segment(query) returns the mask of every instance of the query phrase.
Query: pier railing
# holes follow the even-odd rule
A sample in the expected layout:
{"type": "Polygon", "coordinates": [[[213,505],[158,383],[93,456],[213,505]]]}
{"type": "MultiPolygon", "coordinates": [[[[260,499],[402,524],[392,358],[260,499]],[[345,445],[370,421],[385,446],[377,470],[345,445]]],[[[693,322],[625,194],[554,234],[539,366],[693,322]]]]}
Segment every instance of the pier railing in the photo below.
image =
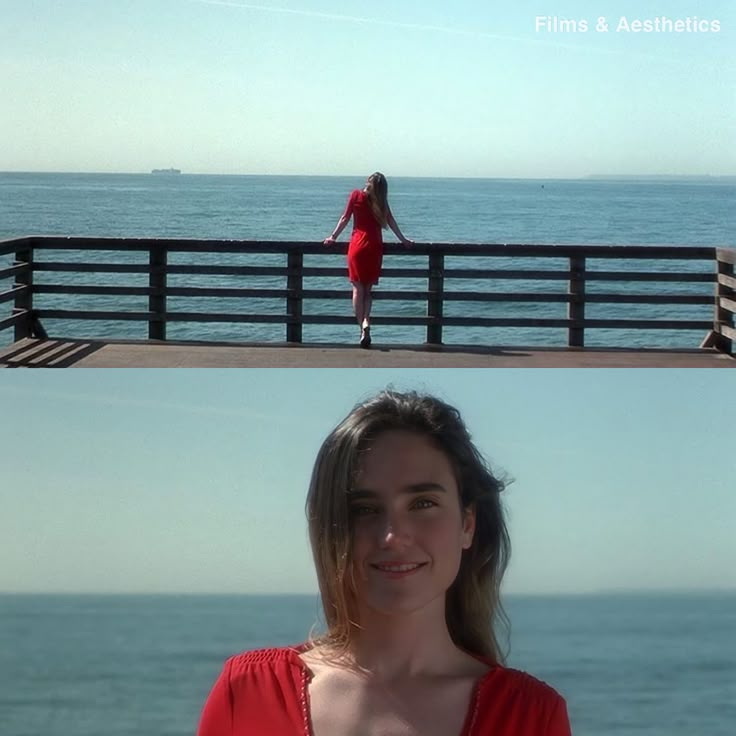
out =
{"type": "MultiPolygon", "coordinates": [[[[736,249],[694,246],[474,244],[386,245],[384,267],[376,299],[425,303],[419,316],[388,312],[373,320],[388,325],[422,325],[428,344],[441,345],[445,327],[485,327],[550,328],[566,330],[568,347],[585,347],[587,330],[603,328],[637,330],[694,330],[703,334],[701,346],[733,354],[734,316],[736,309],[736,249]],[[676,305],[698,305],[712,308],[713,319],[640,318],[620,315],[629,305],[659,305],[659,314],[676,305]],[[493,305],[502,304],[565,304],[565,316],[499,315],[493,305]],[[475,305],[472,316],[450,315],[450,305],[459,302],[475,305]],[[616,306],[617,316],[589,316],[592,305],[616,306]],[[423,288],[407,289],[397,280],[421,280],[423,288]],[[561,286],[555,293],[537,287],[545,282],[556,282],[561,286]],[[687,292],[692,284],[706,284],[704,293],[687,292]],[[518,283],[518,287],[499,291],[499,284],[518,283]]],[[[323,255],[346,252],[346,244],[329,247],[305,242],[92,238],[43,236],[0,241],[0,257],[15,257],[12,263],[0,269],[0,331],[14,329],[15,341],[28,337],[46,337],[44,323],[51,319],[132,321],[145,322],[150,340],[167,340],[167,326],[176,322],[270,323],[284,325],[283,338],[290,343],[302,343],[304,324],[353,324],[348,308],[339,315],[304,309],[306,305],[346,299],[346,289],[309,288],[314,277],[346,277],[345,266],[318,266],[323,255]],[[174,297],[276,299],[281,309],[247,313],[217,310],[195,311],[178,309],[171,303],[174,297]],[[116,298],[113,309],[57,308],[38,303],[37,296],[53,294],[76,298],[85,295],[116,298]],[[245,276],[280,285],[273,288],[243,288],[217,285],[218,276],[245,276]],[[231,254],[257,255],[268,263],[230,264],[231,254]],[[90,282],[90,274],[120,274],[114,286],[90,282]],[[144,298],[145,308],[120,309],[120,297],[144,298]],[[124,274],[138,274],[138,285],[123,284],[124,274]],[[57,251],[72,252],[74,257],[55,258],[57,251]],[[106,254],[102,259],[85,257],[92,251],[106,254]],[[12,305],[12,312],[4,316],[3,305],[12,305]],[[281,262],[274,265],[274,254],[280,254],[281,262]],[[193,263],[202,256],[207,263],[193,263]],[[67,274],[56,279],[50,274],[67,274]]]]}

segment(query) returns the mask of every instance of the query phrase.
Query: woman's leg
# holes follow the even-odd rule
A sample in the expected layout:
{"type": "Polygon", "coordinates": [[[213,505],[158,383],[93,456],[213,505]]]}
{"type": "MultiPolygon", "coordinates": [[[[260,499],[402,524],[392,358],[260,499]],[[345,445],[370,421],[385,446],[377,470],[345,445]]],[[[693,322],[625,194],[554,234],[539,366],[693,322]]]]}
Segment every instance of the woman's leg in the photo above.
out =
{"type": "Polygon", "coordinates": [[[372,285],[365,285],[364,289],[363,306],[364,304],[363,317],[361,324],[362,327],[370,327],[370,315],[372,304],[372,285]]]}
{"type": "Polygon", "coordinates": [[[353,282],[353,305],[356,318],[361,329],[360,342],[361,347],[366,348],[370,347],[371,342],[369,329],[370,327],[369,316],[372,303],[371,286],[356,282],[353,282]]]}
{"type": "Polygon", "coordinates": [[[354,313],[358,324],[362,327],[364,317],[365,305],[365,290],[363,284],[356,282],[352,282],[353,291],[352,298],[354,313]]]}
{"type": "Polygon", "coordinates": [[[360,344],[362,348],[370,348],[371,344],[370,327],[370,313],[372,302],[372,285],[363,285],[363,308],[361,326],[361,335],[360,344]]]}

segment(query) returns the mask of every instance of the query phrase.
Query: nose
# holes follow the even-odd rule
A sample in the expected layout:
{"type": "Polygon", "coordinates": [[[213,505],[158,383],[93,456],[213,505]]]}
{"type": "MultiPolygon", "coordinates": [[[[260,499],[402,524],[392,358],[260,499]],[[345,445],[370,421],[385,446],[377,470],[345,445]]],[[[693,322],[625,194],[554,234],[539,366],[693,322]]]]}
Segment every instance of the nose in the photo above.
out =
{"type": "Polygon", "coordinates": [[[397,515],[388,514],[385,519],[380,532],[380,544],[382,548],[387,549],[405,546],[411,542],[412,535],[409,523],[397,515]]]}

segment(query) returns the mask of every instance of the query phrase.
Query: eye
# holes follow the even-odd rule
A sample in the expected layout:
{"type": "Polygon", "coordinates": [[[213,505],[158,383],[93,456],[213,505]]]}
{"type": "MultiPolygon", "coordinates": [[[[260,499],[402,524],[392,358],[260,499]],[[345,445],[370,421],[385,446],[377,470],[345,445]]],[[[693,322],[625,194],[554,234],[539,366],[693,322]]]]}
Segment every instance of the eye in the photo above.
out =
{"type": "Polygon", "coordinates": [[[349,507],[349,514],[352,516],[364,516],[372,514],[377,512],[376,507],[364,504],[361,505],[355,504],[349,507]]]}
{"type": "Polygon", "coordinates": [[[435,507],[439,504],[431,499],[425,498],[423,499],[419,499],[413,504],[413,508],[423,509],[435,507]]]}

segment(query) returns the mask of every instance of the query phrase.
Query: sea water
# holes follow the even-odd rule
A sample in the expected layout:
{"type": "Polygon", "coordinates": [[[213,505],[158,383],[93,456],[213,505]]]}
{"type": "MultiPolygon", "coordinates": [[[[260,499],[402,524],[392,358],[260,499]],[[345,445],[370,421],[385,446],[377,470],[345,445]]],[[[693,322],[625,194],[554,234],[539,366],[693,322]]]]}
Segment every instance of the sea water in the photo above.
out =
{"type": "MultiPolygon", "coordinates": [[[[417,242],[482,243],[703,245],[733,247],[736,243],[736,182],[730,179],[696,180],[530,180],[391,178],[389,196],[392,209],[404,233],[417,242]]],[[[40,235],[300,241],[319,243],[332,231],[352,189],[364,186],[363,177],[153,175],[147,174],[4,174],[0,174],[0,238],[40,235]]],[[[515,328],[445,328],[444,340],[449,343],[566,345],[567,333],[564,329],[515,328]]],[[[168,339],[284,341],[283,324],[170,323],[168,339]]],[[[633,330],[586,330],[586,344],[697,347],[705,334],[692,331],[633,330]]],[[[565,318],[565,304],[544,304],[449,302],[444,309],[447,316],[476,316],[565,318]]],[[[591,305],[585,311],[590,318],[712,319],[712,306],[591,305]]],[[[146,323],[48,320],[44,325],[50,334],[63,337],[147,338],[146,323]]],[[[171,310],[267,313],[284,313],[283,300],[249,299],[168,298],[171,310]]],[[[147,310],[147,298],[37,295],[35,307],[53,309],[147,310]]],[[[171,286],[210,286],[284,289],[285,278],[267,276],[248,280],[236,277],[171,276],[171,286]]],[[[146,275],[37,273],[35,283],[58,282],[148,286],[146,275]]],[[[350,314],[349,286],[346,278],[312,278],[307,288],[345,289],[345,301],[307,302],[304,313],[350,314]]],[[[354,328],[341,325],[305,325],[305,342],[342,342],[354,340],[354,328]]],[[[413,326],[381,326],[378,343],[423,343],[427,329],[413,326]]],[[[226,253],[210,255],[172,254],[171,263],[245,264],[247,257],[226,253]]],[[[422,316],[425,303],[375,301],[374,315],[422,316]]],[[[493,287],[500,291],[567,291],[565,281],[532,283],[498,280],[493,287]]],[[[57,251],[38,254],[39,260],[107,260],[110,253],[57,251]]],[[[666,287],[679,293],[713,295],[713,284],[674,284],[666,287]]],[[[426,290],[426,279],[407,279],[386,282],[391,290],[426,290]]],[[[603,261],[590,268],[646,268],[641,262],[603,261]]],[[[345,267],[343,256],[336,254],[313,265],[345,267]]],[[[708,269],[706,265],[673,261],[670,270],[708,269]]],[[[258,255],[257,262],[285,265],[284,255],[258,255]]],[[[617,291],[616,282],[590,283],[589,291],[617,291]]],[[[488,288],[471,281],[447,283],[453,289],[488,288]]],[[[401,267],[426,267],[426,258],[402,259],[401,267]]],[[[633,291],[652,294],[657,286],[642,282],[633,291]]],[[[145,254],[115,254],[115,260],[145,259],[145,254]]],[[[531,266],[517,258],[517,263],[492,262],[494,267],[531,266]]],[[[462,258],[450,265],[470,268],[472,259],[462,258]]],[[[0,335],[1,345],[11,340],[8,330],[0,335]]],[[[550,268],[568,268],[564,258],[550,268]]],[[[0,257],[0,267],[11,262],[11,256],[0,257]]]]}
{"type": "MultiPolygon", "coordinates": [[[[301,643],[320,616],[316,596],[196,596],[0,595],[0,733],[6,736],[191,736],[195,731],[202,705],[227,656],[248,649],[301,643]]],[[[506,605],[512,624],[508,665],[528,671],[552,685],[566,698],[574,736],[733,736],[736,719],[736,593],[660,594],[651,593],[566,596],[509,596],[506,605]]]]}

